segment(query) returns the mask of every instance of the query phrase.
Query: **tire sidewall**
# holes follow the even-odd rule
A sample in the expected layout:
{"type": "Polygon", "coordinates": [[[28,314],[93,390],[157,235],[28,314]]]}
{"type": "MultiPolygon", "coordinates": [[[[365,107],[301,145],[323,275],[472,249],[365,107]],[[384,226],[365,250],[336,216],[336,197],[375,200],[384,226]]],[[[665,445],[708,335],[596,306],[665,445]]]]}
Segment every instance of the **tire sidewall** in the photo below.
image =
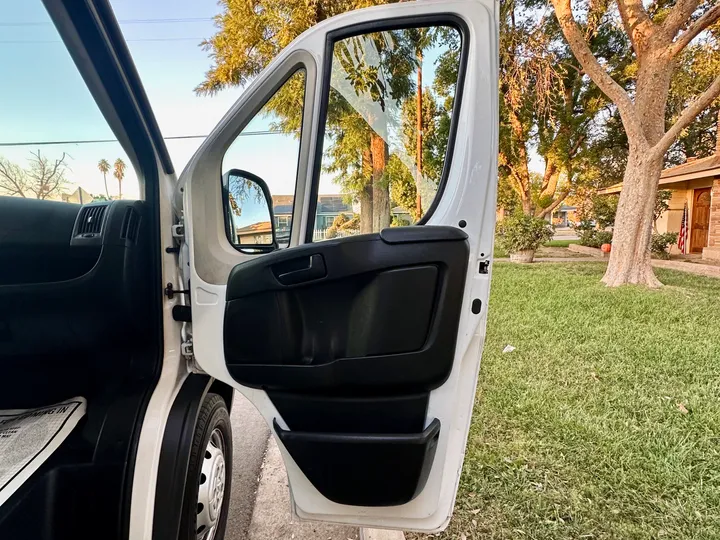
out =
{"type": "Polygon", "coordinates": [[[198,494],[204,454],[212,433],[217,428],[221,431],[225,445],[224,451],[225,465],[225,488],[222,505],[215,536],[215,540],[223,540],[225,534],[231,490],[232,468],[232,433],[228,410],[223,398],[216,394],[208,394],[205,398],[198,415],[188,467],[181,522],[180,535],[180,540],[197,540],[197,514],[198,494]]]}

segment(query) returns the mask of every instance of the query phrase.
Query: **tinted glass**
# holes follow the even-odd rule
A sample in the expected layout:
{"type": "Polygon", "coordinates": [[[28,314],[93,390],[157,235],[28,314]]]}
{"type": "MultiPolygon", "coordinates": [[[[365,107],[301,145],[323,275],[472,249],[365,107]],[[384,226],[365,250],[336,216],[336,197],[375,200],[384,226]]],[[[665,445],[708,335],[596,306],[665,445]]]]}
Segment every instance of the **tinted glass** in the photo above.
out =
{"type": "Polygon", "coordinates": [[[389,226],[411,225],[418,222],[429,210],[440,187],[447,150],[459,68],[461,38],[459,31],[451,27],[440,26],[386,31],[354,36],[334,43],[323,154],[323,164],[313,236],[314,240],[377,231],[389,226]]]}

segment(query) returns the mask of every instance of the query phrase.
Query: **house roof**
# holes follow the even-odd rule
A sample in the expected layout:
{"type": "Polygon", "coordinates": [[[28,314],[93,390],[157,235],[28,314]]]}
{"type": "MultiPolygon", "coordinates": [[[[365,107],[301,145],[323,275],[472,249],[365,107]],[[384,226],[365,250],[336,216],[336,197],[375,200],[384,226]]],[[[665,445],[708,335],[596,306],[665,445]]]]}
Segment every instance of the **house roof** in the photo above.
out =
{"type": "Polygon", "coordinates": [[[259,222],[243,227],[236,229],[237,235],[240,236],[254,234],[271,233],[272,229],[270,221],[262,221],[264,222],[259,222]]]}
{"type": "MultiPolygon", "coordinates": [[[[697,159],[693,159],[683,164],[671,167],[662,171],[660,178],[659,185],[665,185],[677,182],[700,179],[709,178],[720,175],[720,154],[716,154],[705,158],[697,159]]],[[[608,187],[598,190],[598,194],[604,194],[619,193],[622,189],[623,184],[619,183],[608,187]]]]}
{"type": "Polygon", "coordinates": [[[720,154],[716,154],[705,158],[690,160],[683,164],[668,168],[664,170],[661,175],[661,179],[670,178],[692,174],[703,173],[707,173],[707,177],[716,174],[720,174],[720,154]]]}

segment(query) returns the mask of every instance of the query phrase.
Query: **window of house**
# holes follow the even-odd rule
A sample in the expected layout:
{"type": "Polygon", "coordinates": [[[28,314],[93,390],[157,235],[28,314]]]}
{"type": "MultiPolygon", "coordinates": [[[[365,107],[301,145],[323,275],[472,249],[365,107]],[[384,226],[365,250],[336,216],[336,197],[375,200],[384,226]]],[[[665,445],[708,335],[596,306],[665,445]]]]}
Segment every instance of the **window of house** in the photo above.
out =
{"type": "MultiPolygon", "coordinates": [[[[276,218],[276,239],[279,247],[288,246],[292,224],[292,213],[298,168],[305,83],[305,70],[298,70],[291,75],[244,128],[225,153],[222,164],[222,171],[224,176],[231,170],[245,171],[262,180],[267,186],[276,218]]],[[[242,237],[249,237],[249,231],[269,232],[252,238],[270,239],[270,242],[259,242],[263,245],[272,242],[271,228],[267,211],[262,212],[264,203],[259,204],[256,196],[246,190],[246,182],[230,182],[227,188],[233,211],[224,217],[233,223],[226,223],[231,241],[237,247],[250,241],[240,241],[242,237]]]]}
{"type": "Polygon", "coordinates": [[[322,153],[323,157],[315,222],[316,231],[329,225],[322,214],[322,199],[334,193],[344,200],[352,200],[352,206],[343,219],[325,235],[313,235],[326,238],[379,231],[385,227],[417,223],[428,216],[446,175],[446,155],[451,136],[456,88],[460,70],[461,38],[459,30],[449,25],[373,32],[340,39],[334,43],[329,88],[322,153]]]}

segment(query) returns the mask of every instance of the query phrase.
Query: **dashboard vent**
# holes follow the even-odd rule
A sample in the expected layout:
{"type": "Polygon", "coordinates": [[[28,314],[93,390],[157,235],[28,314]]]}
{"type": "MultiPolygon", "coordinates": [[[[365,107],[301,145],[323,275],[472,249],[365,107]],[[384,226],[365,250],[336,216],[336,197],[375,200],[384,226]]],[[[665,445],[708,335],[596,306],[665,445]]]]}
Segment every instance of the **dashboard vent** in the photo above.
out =
{"type": "Polygon", "coordinates": [[[121,227],[120,238],[130,240],[128,241],[136,242],[138,233],[140,217],[134,208],[130,207],[126,210],[121,227]]]}
{"type": "Polygon", "coordinates": [[[92,235],[101,233],[103,219],[107,208],[105,205],[84,206],[80,212],[76,235],[92,235]]]}

